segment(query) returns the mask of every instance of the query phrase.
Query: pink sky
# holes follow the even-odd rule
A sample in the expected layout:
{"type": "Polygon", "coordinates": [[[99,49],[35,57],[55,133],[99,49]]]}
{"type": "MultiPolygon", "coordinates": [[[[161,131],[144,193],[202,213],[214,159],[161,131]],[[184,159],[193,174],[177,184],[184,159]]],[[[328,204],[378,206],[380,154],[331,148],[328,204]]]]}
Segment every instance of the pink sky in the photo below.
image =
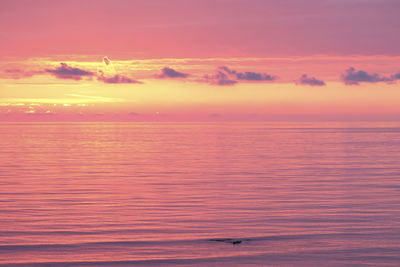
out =
{"type": "Polygon", "coordinates": [[[400,113],[399,101],[400,59],[399,35],[400,21],[398,17],[400,2],[391,0],[317,0],[301,1],[221,0],[185,1],[181,0],[115,1],[16,1],[0,1],[0,120],[10,121],[29,120],[183,120],[398,120],[400,113]]]}

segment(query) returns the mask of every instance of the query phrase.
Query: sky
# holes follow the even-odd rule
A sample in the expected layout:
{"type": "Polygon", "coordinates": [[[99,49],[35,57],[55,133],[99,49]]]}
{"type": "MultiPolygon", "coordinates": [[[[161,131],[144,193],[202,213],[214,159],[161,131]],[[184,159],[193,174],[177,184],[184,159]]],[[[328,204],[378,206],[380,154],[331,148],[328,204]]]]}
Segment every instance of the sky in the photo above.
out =
{"type": "Polygon", "coordinates": [[[0,0],[0,121],[344,121],[400,121],[400,33],[400,1],[396,0],[203,0],[138,0],[54,1],[0,0]]]}

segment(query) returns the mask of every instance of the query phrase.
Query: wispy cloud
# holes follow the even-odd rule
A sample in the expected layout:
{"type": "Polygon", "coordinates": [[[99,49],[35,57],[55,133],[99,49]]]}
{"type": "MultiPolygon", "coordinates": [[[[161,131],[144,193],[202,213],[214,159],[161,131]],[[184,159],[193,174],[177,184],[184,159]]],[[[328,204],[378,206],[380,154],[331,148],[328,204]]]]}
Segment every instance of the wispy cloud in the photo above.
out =
{"type": "Polygon", "coordinates": [[[85,95],[77,94],[67,94],[67,96],[73,97],[76,99],[87,99],[84,101],[89,102],[120,102],[124,100],[122,99],[116,98],[112,98],[100,96],[85,95]]]}
{"type": "Polygon", "coordinates": [[[104,74],[102,74],[98,76],[98,80],[104,82],[104,83],[113,84],[128,83],[141,84],[144,82],[139,81],[117,74],[111,77],[105,77],[104,74]]]}
{"type": "Polygon", "coordinates": [[[55,98],[3,98],[0,102],[0,106],[18,106],[31,105],[36,103],[39,104],[59,104],[67,106],[68,105],[78,104],[93,103],[108,103],[121,102],[125,102],[125,99],[119,98],[114,98],[98,96],[90,96],[75,94],[68,94],[67,97],[55,98]]]}
{"type": "Polygon", "coordinates": [[[161,71],[163,72],[156,77],[163,78],[186,78],[190,75],[185,73],[177,71],[169,67],[164,67],[161,71]]]}
{"type": "Polygon", "coordinates": [[[6,75],[7,79],[8,77],[11,78],[16,79],[27,78],[31,77],[35,75],[42,74],[45,72],[41,71],[26,71],[19,69],[7,69],[3,71],[6,75]]]}
{"type": "Polygon", "coordinates": [[[320,80],[314,77],[310,77],[306,74],[303,74],[297,82],[297,84],[303,85],[316,86],[324,86],[326,85],[324,81],[322,80],[320,80]]]}

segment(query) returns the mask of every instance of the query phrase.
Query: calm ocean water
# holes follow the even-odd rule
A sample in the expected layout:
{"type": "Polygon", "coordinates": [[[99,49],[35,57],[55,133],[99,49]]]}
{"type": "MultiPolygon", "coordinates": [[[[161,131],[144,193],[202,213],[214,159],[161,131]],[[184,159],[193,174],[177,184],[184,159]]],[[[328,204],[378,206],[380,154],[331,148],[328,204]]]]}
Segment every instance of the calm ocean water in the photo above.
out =
{"type": "Polygon", "coordinates": [[[275,266],[400,266],[400,124],[349,124],[233,123],[0,123],[0,265],[11,266],[127,266],[131,265],[188,266],[230,266],[234,265],[275,266]]]}

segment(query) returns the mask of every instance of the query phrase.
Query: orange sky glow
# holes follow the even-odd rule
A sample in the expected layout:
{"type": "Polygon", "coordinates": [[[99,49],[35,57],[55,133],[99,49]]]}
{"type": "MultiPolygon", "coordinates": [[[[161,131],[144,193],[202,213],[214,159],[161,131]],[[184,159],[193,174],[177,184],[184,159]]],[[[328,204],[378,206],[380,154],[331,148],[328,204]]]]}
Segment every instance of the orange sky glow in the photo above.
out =
{"type": "Polygon", "coordinates": [[[400,51],[397,32],[400,23],[393,10],[400,5],[395,1],[355,1],[350,4],[345,1],[306,1],[301,5],[294,1],[273,2],[252,0],[248,1],[136,1],[71,1],[56,4],[52,1],[21,1],[0,2],[0,121],[233,121],[237,120],[254,121],[266,120],[279,121],[321,121],[325,120],[398,121],[400,117],[400,66],[400,51]]]}

